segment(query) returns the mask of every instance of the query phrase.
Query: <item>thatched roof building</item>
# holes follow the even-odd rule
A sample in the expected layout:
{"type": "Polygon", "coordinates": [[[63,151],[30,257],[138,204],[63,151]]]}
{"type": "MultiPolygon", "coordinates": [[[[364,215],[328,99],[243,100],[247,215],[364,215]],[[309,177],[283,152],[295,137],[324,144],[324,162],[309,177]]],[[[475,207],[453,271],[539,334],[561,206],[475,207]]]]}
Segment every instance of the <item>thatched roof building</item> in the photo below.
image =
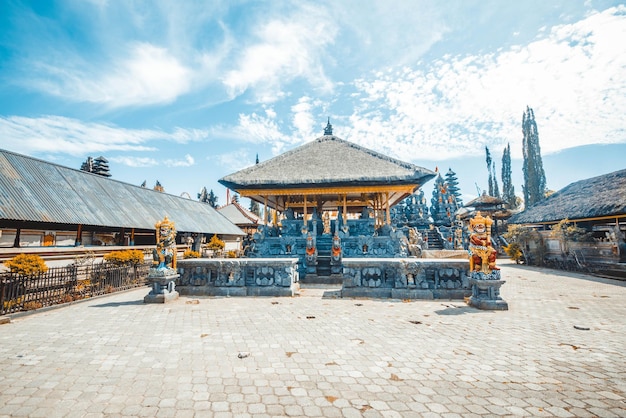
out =
{"type": "Polygon", "coordinates": [[[512,213],[507,206],[505,202],[501,198],[488,195],[484,191],[483,194],[464,205],[465,208],[470,208],[474,209],[470,211],[464,216],[469,217],[476,211],[480,211],[484,215],[488,215],[495,219],[506,219],[510,217],[512,213]]]}
{"type": "Polygon", "coordinates": [[[626,218],[626,169],[575,182],[569,185],[540,202],[511,217],[507,222],[515,224],[548,224],[557,223],[566,218],[572,222],[587,221],[600,221],[604,220],[611,221],[626,218]]]}
{"type": "Polygon", "coordinates": [[[240,193],[242,197],[247,197],[281,211],[291,208],[303,208],[316,202],[317,208],[323,210],[337,208],[337,202],[343,202],[348,211],[359,210],[375,201],[380,209],[387,208],[407,197],[426,182],[434,177],[435,173],[430,170],[392,158],[344,140],[332,135],[332,128],[329,123],[323,135],[315,140],[271,159],[226,176],[219,180],[221,184],[240,193]]]}

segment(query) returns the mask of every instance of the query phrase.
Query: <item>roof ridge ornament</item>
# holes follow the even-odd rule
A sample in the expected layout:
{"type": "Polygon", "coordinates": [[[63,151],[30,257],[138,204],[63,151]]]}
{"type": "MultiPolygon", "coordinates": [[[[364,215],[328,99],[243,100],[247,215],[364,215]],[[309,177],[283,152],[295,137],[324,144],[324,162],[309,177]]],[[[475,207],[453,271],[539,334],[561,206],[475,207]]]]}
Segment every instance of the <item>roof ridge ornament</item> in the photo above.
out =
{"type": "Polygon", "coordinates": [[[324,135],[333,135],[332,126],[330,123],[330,119],[328,117],[328,121],[326,126],[324,130],[324,135]]]}

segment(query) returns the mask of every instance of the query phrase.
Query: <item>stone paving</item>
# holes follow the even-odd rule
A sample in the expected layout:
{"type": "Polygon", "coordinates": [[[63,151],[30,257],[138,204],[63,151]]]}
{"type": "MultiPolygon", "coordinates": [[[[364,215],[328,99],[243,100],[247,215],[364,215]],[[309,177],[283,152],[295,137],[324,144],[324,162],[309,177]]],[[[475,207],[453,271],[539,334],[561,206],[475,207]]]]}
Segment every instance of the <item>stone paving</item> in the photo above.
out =
{"type": "Polygon", "coordinates": [[[175,417],[257,417],[280,416],[327,417],[398,417],[575,416],[626,417],[626,283],[504,263],[502,296],[509,304],[509,311],[480,311],[459,301],[414,301],[335,298],[332,289],[303,289],[299,298],[184,297],[164,305],[142,303],[148,288],[108,296],[12,319],[10,324],[0,325],[0,416],[61,417],[140,416],[175,417]]]}

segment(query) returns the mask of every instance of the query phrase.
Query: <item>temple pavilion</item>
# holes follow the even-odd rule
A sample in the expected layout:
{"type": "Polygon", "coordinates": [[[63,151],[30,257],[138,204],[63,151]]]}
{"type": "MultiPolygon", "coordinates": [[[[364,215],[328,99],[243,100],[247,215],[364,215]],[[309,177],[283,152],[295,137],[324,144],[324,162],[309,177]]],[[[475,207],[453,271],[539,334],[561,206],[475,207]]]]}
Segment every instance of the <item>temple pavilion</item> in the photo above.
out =
{"type": "Polygon", "coordinates": [[[256,245],[253,256],[263,257],[297,255],[301,258],[303,271],[308,267],[307,274],[325,275],[326,271],[324,267],[313,269],[305,261],[306,236],[311,236],[319,254],[319,265],[324,266],[326,257],[330,257],[330,240],[334,235],[342,239],[342,254],[352,257],[393,257],[400,247],[392,239],[390,208],[412,194],[420,187],[436,175],[433,171],[392,158],[342,139],[334,135],[329,121],[323,135],[315,140],[268,160],[223,177],[219,182],[230,189],[263,205],[265,214],[272,213],[271,217],[264,216],[264,225],[255,236],[256,245]],[[383,239],[375,242],[374,237],[383,239]]]}
{"type": "Polygon", "coordinates": [[[242,195],[258,202],[266,208],[274,209],[276,214],[284,213],[290,209],[306,220],[314,213],[321,214],[328,211],[350,214],[361,214],[365,208],[371,209],[377,226],[390,223],[390,208],[410,195],[436,174],[430,170],[391,158],[334,136],[329,122],[322,137],[271,159],[224,177],[218,182],[242,195]]]}

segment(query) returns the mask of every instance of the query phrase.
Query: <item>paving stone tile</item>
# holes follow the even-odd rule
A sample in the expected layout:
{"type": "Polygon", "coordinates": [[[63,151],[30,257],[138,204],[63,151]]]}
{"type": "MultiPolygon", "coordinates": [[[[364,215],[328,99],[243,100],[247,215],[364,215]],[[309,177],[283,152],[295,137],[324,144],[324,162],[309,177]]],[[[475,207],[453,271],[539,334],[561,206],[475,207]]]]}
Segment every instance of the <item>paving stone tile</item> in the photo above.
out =
{"type": "Polygon", "coordinates": [[[359,300],[359,308],[351,299],[322,299],[319,292],[295,298],[275,298],[274,315],[267,317],[268,298],[200,298],[200,304],[188,305],[185,297],[166,305],[141,305],[145,289],[117,294],[15,319],[8,326],[18,338],[9,338],[0,327],[0,415],[23,416],[65,410],[67,416],[103,415],[107,407],[125,416],[188,416],[192,410],[198,416],[285,416],[290,405],[292,416],[470,416],[508,415],[519,416],[624,416],[626,389],[623,351],[626,341],[625,308],[621,302],[626,296],[626,283],[578,276],[504,263],[502,272],[508,282],[501,290],[511,310],[487,313],[463,306],[462,301],[418,301],[414,302],[359,300]],[[462,306],[461,315],[441,315],[446,305],[462,306]],[[575,331],[571,323],[594,324],[589,332],[575,331]],[[446,411],[434,411],[426,405],[443,405],[446,411]],[[426,325],[418,327],[408,321],[416,317],[426,325]],[[247,359],[236,358],[242,350],[251,353],[247,359]],[[315,315],[316,321],[303,321],[306,315],[315,315]],[[256,413],[262,404],[267,410],[256,413]]]}

